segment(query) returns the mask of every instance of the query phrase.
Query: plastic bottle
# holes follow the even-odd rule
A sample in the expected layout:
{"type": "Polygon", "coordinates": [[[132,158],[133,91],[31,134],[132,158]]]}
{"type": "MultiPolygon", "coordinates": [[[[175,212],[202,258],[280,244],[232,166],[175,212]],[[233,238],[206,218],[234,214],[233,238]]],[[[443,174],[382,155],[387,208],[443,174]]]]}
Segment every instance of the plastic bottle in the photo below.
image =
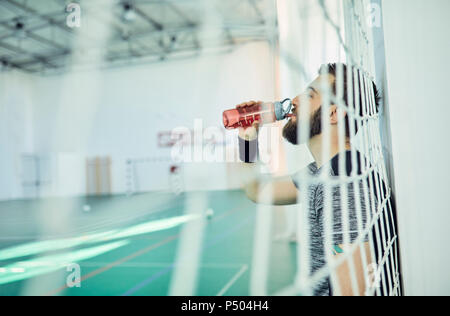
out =
{"type": "Polygon", "coordinates": [[[255,121],[259,121],[261,125],[273,123],[276,121],[280,121],[292,116],[292,114],[289,114],[292,108],[292,104],[290,99],[286,99],[280,102],[256,104],[252,106],[241,108],[228,110],[223,113],[223,123],[226,129],[246,128],[251,126],[255,121]],[[286,109],[282,106],[289,101],[289,103],[286,109]]]}

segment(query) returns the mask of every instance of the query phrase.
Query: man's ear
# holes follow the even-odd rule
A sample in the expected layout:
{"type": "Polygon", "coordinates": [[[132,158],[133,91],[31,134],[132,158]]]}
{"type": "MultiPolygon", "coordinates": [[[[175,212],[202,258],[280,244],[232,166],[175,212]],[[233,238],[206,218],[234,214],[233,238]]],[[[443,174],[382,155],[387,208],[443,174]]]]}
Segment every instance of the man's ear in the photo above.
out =
{"type": "MultiPolygon", "coordinates": [[[[335,125],[337,125],[339,120],[338,109],[339,108],[335,105],[331,105],[330,108],[330,124],[335,125]]],[[[347,114],[346,112],[342,110],[340,111],[343,111],[343,118],[344,116],[344,119],[347,114]]]]}
{"type": "Polygon", "coordinates": [[[330,109],[330,124],[335,125],[338,123],[338,119],[337,106],[333,104],[332,104],[329,109],[330,109]]]}

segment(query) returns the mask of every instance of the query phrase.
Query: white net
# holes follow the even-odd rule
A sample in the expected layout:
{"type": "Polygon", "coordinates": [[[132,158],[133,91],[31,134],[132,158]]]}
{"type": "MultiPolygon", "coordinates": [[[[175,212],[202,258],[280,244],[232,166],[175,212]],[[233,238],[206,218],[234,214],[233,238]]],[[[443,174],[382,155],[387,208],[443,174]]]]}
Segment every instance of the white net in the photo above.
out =
{"type": "MultiPolygon", "coordinates": [[[[270,167],[257,165],[255,179],[251,185],[249,173],[244,173],[247,192],[256,183],[257,189],[249,194],[257,203],[253,249],[250,271],[249,295],[401,295],[398,254],[398,246],[392,193],[383,155],[383,147],[380,136],[380,96],[376,87],[375,69],[385,65],[376,65],[373,32],[377,16],[372,13],[378,7],[369,1],[318,1],[266,2],[266,12],[271,12],[270,7],[278,12],[277,22],[269,13],[266,22],[267,34],[271,48],[278,52],[274,55],[274,70],[281,72],[274,75],[275,96],[296,93],[318,75],[312,68],[333,61],[339,62],[320,69],[319,76],[308,88],[321,96],[319,110],[301,94],[297,101],[299,119],[319,114],[320,132],[316,137],[318,120],[300,119],[297,138],[299,144],[308,144],[316,162],[309,166],[305,165],[304,153],[287,150],[287,161],[294,161],[292,169],[299,172],[282,180],[279,175],[288,173],[281,171],[285,158],[277,145],[269,144],[270,167]],[[271,236],[278,210],[272,204],[293,204],[286,201],[287,191],[282,192],[286,181],[296,183],[298,189],[296,210],[288,215],[288,222],[296,222],[297,259],[296,276],[288,286],[273,293],[269,287],[270,280],[274,278],[271,260],[273,253],[271,236]],[[257,175],[262,171],[271,173],[269,177],[257,175]],[[327,79],[330,74],[335,79],[331,86],[327,79]]],[[[278,127],[270,127],[270,132],[263,130],[259,136],[260,149],[275,138],[278,127]]],[[[179,253],[185,253],[192,244],[185,242],[179,253]]]]}
{"type": "MultiPolygon", "coordinates": [[[[322,133],[318,149],[313,150],[317,157],[313,172],[301,172],[296,176],[299,192],[298,258],[297,278],[293,284],[277,294],[328,295],[397,295],[401,294],[398,255],[398,244],[393,206],[393,197],[383,155],[380,135],[379,96],[374,88],[375,82],[375,54],[372,29],[377,17],[371,14],[380,7],[369,1],[288,1],[287,7],[304,15],[321,13],[323,26],[308,17],[295,22],[301,30],[299,40],[312,35],[311,30],[332,29],[335,34],[324,31],[321,45],[315,45],[325,51],[335,50],[337,59],[346,63],[321,68],[320,91],[322,96],[321,117],[322,133]],[[330,86],[325,79],[331,73],[336,81],[330,86]],[[330,105],[336,106],[336,117],[330,116],[330,105]],[[331,164],[326,163],[332,156],[331,164]],[[346,113],[348,122],[343,119],[346,113]],[[337,47],[330,47],[334,42],[337,47]]],[[[292,46],[286,44],[287,50],[283,52],[283,44],[279,55],[286,57],[287,64],[303,73],[303,81],[308,81],[305,60],[305,53],[298,49],[297,54],[288,51],[292,46]]],[[[315,140],[310,139],[312,131],[309,120],[305,120],[298,132],[300,142],[315,146],[315,140]]],[[[305,100],[300,106],[300,112],[305,116],[312,112],[313,104],[305,100]]],[[[322,60],[326,62],[327,57],[325,52],[322,60]]]]}
{"type": "Polygon", "coordinates": [[[379,0],[203,0],[65,1],[53,0],[37,1],[0,0],[0,59],[2,144],[8,153],[0,156],[2,170],[1,199],[34,199],[30,203],[10,201],[0,204],[15,227],[1,220],[0,293],[32,295],[50,294],[171,295],[402,295],[392,180],[383,152],[386,148],[385,116],[379,73],[383,66],[379,0]],[[238,160],[238,133],[222,129],[221,111],[247,99],[280,100],[292,96],[296,114],[284,127],[280,122],[259,129],[260,164],[245,164],[238,160]],[[66,284],[67,267],[76,261],[84,270],[81,290],[66,284]],[[94,282],[107,271],[111,272],[105,282],[94,282]],[[12,214],[11,205],[17,205],[25,212],[12,214]],[[258,204],[251,204],[242,191],[258,204]],[[296,146],[283,142],[282,135],[296,146]]]}

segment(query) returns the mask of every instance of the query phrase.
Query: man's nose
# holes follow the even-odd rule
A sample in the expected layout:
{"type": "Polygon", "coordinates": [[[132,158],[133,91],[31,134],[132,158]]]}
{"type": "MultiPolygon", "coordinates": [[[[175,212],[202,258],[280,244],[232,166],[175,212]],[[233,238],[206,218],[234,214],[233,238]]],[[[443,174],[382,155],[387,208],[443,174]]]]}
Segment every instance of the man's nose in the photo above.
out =
{"type": "Polygon", "coordinates": [[[292,100],[292,104],[297,107],[299,106],[299,100],[300,100],[299,96],[297,96],[292,100]]]}

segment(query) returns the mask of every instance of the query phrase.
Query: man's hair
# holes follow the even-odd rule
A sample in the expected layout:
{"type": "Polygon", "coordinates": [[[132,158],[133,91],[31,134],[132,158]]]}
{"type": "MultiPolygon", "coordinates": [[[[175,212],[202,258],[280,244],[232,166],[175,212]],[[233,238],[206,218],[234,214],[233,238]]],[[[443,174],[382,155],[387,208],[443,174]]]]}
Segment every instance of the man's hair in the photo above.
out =
{"type": "MultiPolygon", "coordinates": [[[[346,64],[342,64],[330,63],[331,64],[322,65],[319,70],[319,74],[328,73],[334,76],[335,80],[333,84],[333,93],[336,98],[337,92],[337,80],[343,80],[341,86],[343,89],[343,94],[342,99],[345,105],[351,109],[354,109],[356,114],[363,115],[363,113],[370,113],[368,103],[365,101],[363,102],[364,81],[370,80],[361,70],[355,67],[351,67],[352,78],[351,82],[353,86],[350,91],[353,101],[351,105],[348,102],[349,93],[348,88],[348,68],[346,64]],[[359,87],[359,103],[356,98],[357,94],[355,91],[357,87],[359,87]],[[339,74],[338,70],[339,66],[341,69],[339,74]]],[[[375,112],[378,113],[379,105],[380,107],[381,96],[373,80],[372,83],[373,95],[375,99],[375,112]]],[[[346,137],[350,137],[350,125],[349,114],[347,113],[345,120],[346,137]]],[[[355,134],[358,130],[358,125],[355,119],[354,130],[355,134]]],[[[369,92],[365,92],[366,96],[369,92]]]]}

